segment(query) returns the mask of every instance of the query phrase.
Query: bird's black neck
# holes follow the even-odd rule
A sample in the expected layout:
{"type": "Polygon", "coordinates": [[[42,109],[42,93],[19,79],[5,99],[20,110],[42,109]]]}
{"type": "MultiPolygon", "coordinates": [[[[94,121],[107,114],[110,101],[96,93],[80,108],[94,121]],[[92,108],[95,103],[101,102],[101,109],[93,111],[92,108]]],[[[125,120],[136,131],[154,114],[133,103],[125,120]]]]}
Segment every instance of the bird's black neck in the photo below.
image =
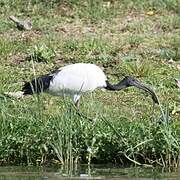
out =
{"type": "Polygon", "coordinates": [[[115,91],[119,90],[124,89],[130,86],[127,82],[128,81],[123,80],[125,81],[122,81],[116,84],[110,84],[107,80],[106,83],[107,87],[106,85],[105,89],[113,91],[115,91]]]}

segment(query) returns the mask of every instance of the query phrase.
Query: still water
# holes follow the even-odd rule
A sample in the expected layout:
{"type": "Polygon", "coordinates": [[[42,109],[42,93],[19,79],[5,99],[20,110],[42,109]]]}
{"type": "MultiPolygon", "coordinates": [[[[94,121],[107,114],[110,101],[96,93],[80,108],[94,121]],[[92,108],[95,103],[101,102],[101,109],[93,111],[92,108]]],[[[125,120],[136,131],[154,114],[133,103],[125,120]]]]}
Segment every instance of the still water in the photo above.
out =
{"type": "Polygon", "coordinates": [[[128,168],[120,168],[109,166],[90,166],[83,165],[76,167],[73,169],[66,169],[58,167],[20,167],[10,166],[0,167],[0,180],[61,180],[68,179],[75,180],[79,179],[81,180],[96,179],[119,180],[129,180],[127,179],[135,180],[139,180],[137,179],[144,180],[154,179],[173,180],[180,180],[180,169],[177,169],[172,172],[169,172],[168,170],[153,168],[142,168],[138,167],[128,168]]]}

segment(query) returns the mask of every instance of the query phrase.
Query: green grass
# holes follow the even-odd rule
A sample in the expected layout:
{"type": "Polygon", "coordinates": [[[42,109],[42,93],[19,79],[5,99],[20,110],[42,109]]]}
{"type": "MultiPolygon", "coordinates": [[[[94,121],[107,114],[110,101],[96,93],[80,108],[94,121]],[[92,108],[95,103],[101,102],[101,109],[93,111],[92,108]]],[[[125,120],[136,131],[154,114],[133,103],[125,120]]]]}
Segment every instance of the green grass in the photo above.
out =
{"type": "Polygon", "coordinates": [[[180,63],[179,42],[180,44],[179,31],[180,27],[179,20],[179,3],[175,0],[157,1],[153,0],[147,1],[141,0],[129,1],[84,1],[80,0],[62,1],[43,1],[39,0],[26,2],[18,0],[13,2],[1,0],[0,5],[4,8],[0,9],[0,18],[1,22],[0,31],[0,138],[0,164],[37,164],[59,163],[70,167],[75,163],[117,163],[125,166],[133,164],[160,165],[166,167],[179,167],[180,147],[179,101],[180,102],[179,90],[176,85],[174,79],[180,77],[179,67],[180,63]],[[162,105],[153,107],[152,100],[146,93],[132,88],[119,92],[102,92],[98,90],[92,94],[88,94],[82,97],[81,108],[82,112],[97,120],[92,123],[76,114],[70,101],[64,102],[63,99],[46,95],[37,96],[21,99],[13,99],[5,97],[3,93],[9,91],[20,91],[23,81],[32,79],[35,71],[37,76],[47,73],[58,67],[77,62],[83,62],[94,63],[103,68],[110,81],[116,82],[127,75],[131,75],[148,84],[155,90],[162,105]],[[18,31],[13,23],[8,20],[9,15],[15,15],[22,19],[29,18],[33,21],[33,30],[24,32],[18,31]],[[33,62],[29,61],[30,55],[33,62]]]}
{"type": "MultiPolygon", "coordinates": [[[[114,162],[121,162],[125,166],[133,162],[137,164],[159,164],[163,166],[178,166],[179,162],[178,156],[179,152],[179,148],[178,139],[176,139],[180,134],[177,124],[165,114],[165,117],[151,120],[150,119],[146,119],[129,122],[125,117],[120,117],[113,120],[100,114],[103,112],[96,115],[96,120],[93,124],[86,119],[79,118],[70,104],[65,104],[61,105],[61,111],[55,110],[57,113],[48,112],[48,107],[44,107],[44,98],[37,99],[33,102],[31,102],[31,107],[24,102],[20,101],[19,102],[9,99],[4,98],[1,102],[1,139],[0,144],[2,145],[0,150],[1,158],[1,163],[20,164],[44,164],[48,162],[54,163],[67,164],[71,165],[75,162],[101,163],[114,162]]],[[[95,102],[92,102],[91,106],[86,108],[88,113],[95,107],[101,109],[95,102]]]]}

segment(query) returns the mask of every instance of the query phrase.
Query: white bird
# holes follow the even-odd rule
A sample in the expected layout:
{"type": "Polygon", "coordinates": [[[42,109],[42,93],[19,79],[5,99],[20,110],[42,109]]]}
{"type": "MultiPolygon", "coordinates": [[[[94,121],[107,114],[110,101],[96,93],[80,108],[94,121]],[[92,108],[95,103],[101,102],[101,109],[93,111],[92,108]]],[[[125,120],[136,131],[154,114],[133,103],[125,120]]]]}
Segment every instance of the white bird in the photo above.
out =
{"type": "Polygon", "coordinates": [[[105,74],[102,70],[101,68],[96,65],[92,64],[80,63],[75,63],[77,64],[73,64],[65,66],[49,74],[41,76],[32,80],[31,82],[26,82],[23,87],[22,90],[24,95],[30,95],[34,93],[38,93],[45,92],[49,93],[53,95],[65,97],[70,96],[74,102],[77,108],[79,109],[79,100],[82,94],[93,91],[97,88],[104,88],[108,90],[115,91],[116,91],[127,88],[127,87],[134,86],[140,89],[142,89],[149,93],[152,97],[153,101],[158,104],[159,104],[158,99],[156,95],[153,90],[146,86],[142,83],[132,77],[128,76],[118,83],[113,85],[109,83],[105,74]]]}

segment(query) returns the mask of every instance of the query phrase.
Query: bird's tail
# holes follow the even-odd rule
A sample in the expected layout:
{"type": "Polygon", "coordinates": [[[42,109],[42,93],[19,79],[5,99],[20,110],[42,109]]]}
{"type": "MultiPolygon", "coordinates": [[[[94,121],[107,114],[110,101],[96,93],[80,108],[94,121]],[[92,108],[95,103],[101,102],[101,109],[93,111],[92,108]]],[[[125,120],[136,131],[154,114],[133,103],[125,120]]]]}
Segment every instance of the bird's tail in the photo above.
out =
{"type": "Polygon", "coordinates": [[[49,87],[50,83],[51,79],[52,81],[53,76],[47,75],[43,76],[33,79],[31,82],[25,82],[24,86],[22,87],[23,95],[31,95],[35,93],[39,94],[39,93],[47,91],[49,87]]]}

